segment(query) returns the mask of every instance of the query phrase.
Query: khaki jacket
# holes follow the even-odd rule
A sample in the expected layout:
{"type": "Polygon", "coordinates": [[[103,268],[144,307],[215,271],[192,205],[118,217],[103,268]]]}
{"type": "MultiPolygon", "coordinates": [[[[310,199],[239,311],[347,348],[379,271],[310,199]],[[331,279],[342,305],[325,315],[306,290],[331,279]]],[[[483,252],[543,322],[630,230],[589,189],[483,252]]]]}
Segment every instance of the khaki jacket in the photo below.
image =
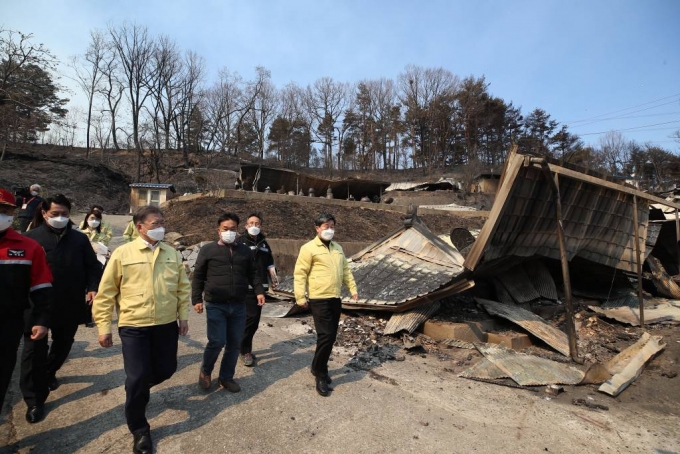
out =
{"type": "Polygon", "coordinates": [[[297,304],[304,305],[307,299],[339,298],[341,294],[341,287],[343,282],[352,295],[357,294],[357,287],[342,248],[332,240],[327,248],[318,236],[302,246],[297,259],[294,272],[294,293],[297,304]]]}
{"type": "Polygon", "coordinates": [[[98,327],[100,335],[110,333],[114,306],[118,314],[118,326],[141,327],[166,324],[178,320],[188,320],[191,288],[180,254],[169,245],[161,243],[152,251],[142,239],[138,238],[133,242],[120,246],[113,252],[104,272],[92,309],[93,318],[98,327]]]}

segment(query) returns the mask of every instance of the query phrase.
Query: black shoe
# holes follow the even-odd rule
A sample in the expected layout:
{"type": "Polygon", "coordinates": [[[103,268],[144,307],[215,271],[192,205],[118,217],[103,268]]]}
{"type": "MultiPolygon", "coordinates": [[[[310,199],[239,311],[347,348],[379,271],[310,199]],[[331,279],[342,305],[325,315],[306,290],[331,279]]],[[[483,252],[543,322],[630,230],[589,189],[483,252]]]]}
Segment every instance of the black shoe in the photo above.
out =
{"type": "Polygon", "coordinates": [[[134,434],[133,449],[133,454],[151,454],[153,451],[153,446],[149,431],[139,434],[134,434]]]}
{"type": "Polygon", "coordinates": [[[316,378],[316,390],[319,395],[324,396],[328,396],[329,392],[329,389],[326,377],[316,378]]]}
{"type": "Polygon", "coordinates": [[[326,382],[326,383],[330,385],[332,382],[332,380],[330,376],[328,375],[325,376],[326,382]]]}
{"type": "Polygon", "coordinates": [[[55,378],[57,377],[52,377],[48,379],[48,387],[50,391],[54,391],[60,386],[60,382],[55,378]]]}
{"type": "Polygon", "coordinates": [[[39,422],[44,418],[44,405],[35,405],[37,406],[32,406],[28,408],[25,416],[27,421],[32,424],[39,422]]]}

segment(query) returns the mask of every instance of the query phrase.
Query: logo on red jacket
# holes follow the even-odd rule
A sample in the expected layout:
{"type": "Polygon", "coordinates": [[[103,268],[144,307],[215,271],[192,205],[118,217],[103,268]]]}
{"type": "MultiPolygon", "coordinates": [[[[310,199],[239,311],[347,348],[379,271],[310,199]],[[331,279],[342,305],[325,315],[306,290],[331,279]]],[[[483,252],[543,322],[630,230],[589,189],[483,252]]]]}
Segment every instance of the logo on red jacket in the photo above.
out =
{"type": "Polygon", "coordinates": [[[12,249],[8,249],[7,254],[8,257],[16,257],[14,258],[21,257],[25,257],[26,255],[26,251],[24,250],[12,249]]]}

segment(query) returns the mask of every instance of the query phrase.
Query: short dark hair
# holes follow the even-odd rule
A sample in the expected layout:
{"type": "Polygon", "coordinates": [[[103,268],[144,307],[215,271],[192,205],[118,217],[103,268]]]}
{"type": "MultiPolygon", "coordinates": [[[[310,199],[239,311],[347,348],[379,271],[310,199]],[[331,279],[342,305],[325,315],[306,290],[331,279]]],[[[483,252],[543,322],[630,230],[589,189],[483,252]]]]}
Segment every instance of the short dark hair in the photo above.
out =
{"type": "Polygon", "coordinates": [[[144,223],[149,215],[156,214],[160,216],[164,216],[162,212],[159,207],[153,206],[141,206],[133,216],[133,223],[136,225],[140,223],[144,223]]]}
{"type": "Polygon", "coordinates": [[[315,226],[320,226],[325,223],[331,221],[332,221],[337,224],[335,217],[331,214],[325,213],[323,213],[317,217],[315,221],[315,226]]]}
{"type": "Polygon", "coordinates": [[[98,210],[102,212],[104,211],[104,209],[101,205],[95,204],[93,206],[92,204],[91,210],[98,210]]]}
{"type": "Polygon", "coordinates": [[[34,217],[32,221],[32,228],[36,228],[44,223],[44,219],[42,215],[42,211],[46,212],[50,210],[52,204],[66,206],[70,213],[72,206],[70,200],[66,196],[62,194],[57,194],[43,200],[40,205],[41,210],[36,210],[34,217]]]}
{"type": "Polygon", "coordinates": [[[238,226],[240,222],[239,216],[234,213],[230,212],[225,212],[227,213],[224,213],[218,218],[217,225],[220,226],[222,222],[229,220],[230,220],[234,221],[237,225],[238,226]]]}
{"type": "Polygon", "coordinates": [[[252,212],[254,213],[249,214],[247,218],[248,219],[252,217],[257,217],[261,223],[263,222],[263,218],[260,213],[256,212],[252,212]]]}

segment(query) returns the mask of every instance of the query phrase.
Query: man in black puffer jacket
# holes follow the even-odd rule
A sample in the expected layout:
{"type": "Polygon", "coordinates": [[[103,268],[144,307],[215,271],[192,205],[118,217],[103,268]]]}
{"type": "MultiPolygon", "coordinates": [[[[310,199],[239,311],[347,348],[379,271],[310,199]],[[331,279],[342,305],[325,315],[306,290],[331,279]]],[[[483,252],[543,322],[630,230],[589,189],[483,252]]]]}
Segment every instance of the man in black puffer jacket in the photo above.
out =
{"type": "Polygon", "coordinates": [[[207,316],[207,332],[208,340],[199,374],[199,385],[205,390],[210,389],[212,370],[223,347],[224,351],[219,373],[219,382],[222,387],[231,392],[240,392],[240,386],[233,379],[246,319],[245,299],[249,284],[257,294],[258,304],[264,304],[264,292],[260,275],[252,259],[250,249],[244,245],[235,242],[239,221],[238,215],[231,213],[225,213],[217,220],[219,241],[205,245],[200,250],[196,261],[192,282],[192,304],[197,313],[202,313],[205,305],[207,316]]]}
{"type": "Polygon", "coordinates": [[[26,235],[39,243],[45,251],[53,277],[54,298],[51,308],[51,320],[50,329],[53,343],[47,352],[47,337],[37,340],[24,339],[24,348],[22,357],[20,385],[24,399],[32,416],[27,415],[28,422],[36,422],[42,418],[42,407],[48,393],[46,386],[52,391],[59,386],[56,374],[68,357],[79,325],[90,321],[89,305],[91,305],[97,290],[102,273],[102,267],[86,235],[72,229],[70,218],[71,203],[64,195],[60,194],[44,200],[36,213],[33,223],[33,227],[26,235]]]}
{"type": "MultiPolygon", "coordinates": [[[[250,214],[246,221],[246,232],[237,239],[237,242],[245,244],[250,250],[254,261],[260,273],[265,291],[268,289],[268,276],[274,289],[278,283],[275,269],[273,253],[270,247],[261,231],[262,221],[262,216],[257,213],[250,214]]],[[[240,351],[242,360],[245,366],[252,367],[255,361],[255,357],[252,352],[252,348],[253,338],[258,328],[262,310],[262,305],[258,304],[257,298],[253,288],[249,286],[246,298],[246,321],[244,335],[241,345],[240,351]]]]}

